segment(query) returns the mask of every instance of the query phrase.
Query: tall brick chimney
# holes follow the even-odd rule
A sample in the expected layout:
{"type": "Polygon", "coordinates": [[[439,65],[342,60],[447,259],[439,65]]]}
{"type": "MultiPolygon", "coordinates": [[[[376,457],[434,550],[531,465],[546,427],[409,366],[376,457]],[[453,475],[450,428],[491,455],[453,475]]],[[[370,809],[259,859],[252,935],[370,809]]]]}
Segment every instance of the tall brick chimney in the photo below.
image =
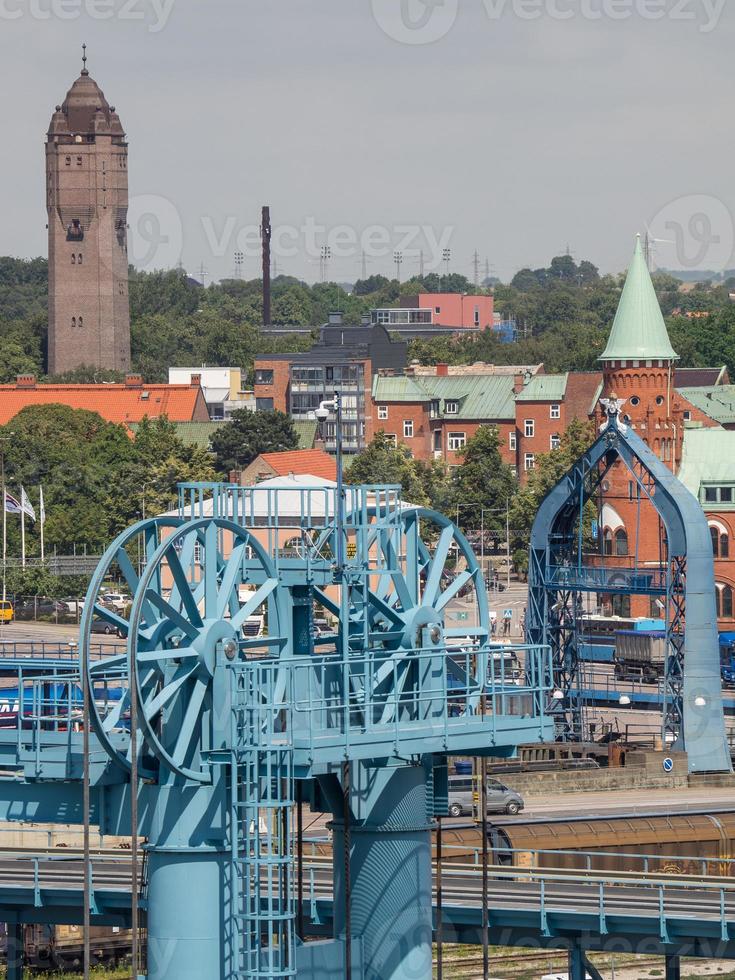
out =
{"type": "Polygon", "coordinates": [[[141,374],[128,373],[125,377],[125,383],[126,387],[134,388],[143,387],[143,379],[141,374]]]}
{"type": "Polygon", "coordinates": [[[16,380],[16,388],[23,389],[32,389],[36,388],[37,380],[35,375],[31,374],[18,374],[16,380]]]}
{"type": "Polygon", "coordinates": [[[436,377],[447,377],[449,373],[449,365],[446,363],[438,363],[436,366],[436,377]]]}

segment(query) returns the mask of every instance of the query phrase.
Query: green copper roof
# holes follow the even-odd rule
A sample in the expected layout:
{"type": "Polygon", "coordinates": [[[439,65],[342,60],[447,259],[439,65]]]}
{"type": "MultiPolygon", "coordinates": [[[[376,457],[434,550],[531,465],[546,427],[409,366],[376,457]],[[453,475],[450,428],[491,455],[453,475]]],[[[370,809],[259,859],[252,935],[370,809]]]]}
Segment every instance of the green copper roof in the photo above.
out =
{"type": "Polygon", "coordinates": [[[373,381],[373,399],[377,402],[423,402],[438,401],[440,415],[451,420],[511,420],[515,418],[514,399],[514,377],[510,375],[463,375],[441,376],[423,375],[413,378],[405,376],[376,376],[373,381]],[[451,411],[446,409],[449,402],[451,411]]]}
{"type": "Polygon", "coordinates": [[[615,360],[671,360],[679,358],[671,345],[666,326],[643,253],[639,235],[606,349],[600,359],[604,361],[615,360]]]}
{"type": "Polygon", "coordinates": [[[702,484],[735,484],[735,431],[718,428],[693,429],[685,428],[684,433],[682,457],[678,477],[691,493],[698,497],[702,484]]]}
{"type": "Polygon", "coordinates": [[[715,421],[722,425],[735,423],[735,385],[718,385],[711,387],[687,387],[677,388],[677,391],[693,405],[715,421]]]}
{"type": "Polygon", "coordinates": [[[567,385],[568,373],[563,374],[537,375],[532,378],[516,396],[515,400],[519,402],[530,401],[556,401],[561,402],[564,398],[567,385]]]}

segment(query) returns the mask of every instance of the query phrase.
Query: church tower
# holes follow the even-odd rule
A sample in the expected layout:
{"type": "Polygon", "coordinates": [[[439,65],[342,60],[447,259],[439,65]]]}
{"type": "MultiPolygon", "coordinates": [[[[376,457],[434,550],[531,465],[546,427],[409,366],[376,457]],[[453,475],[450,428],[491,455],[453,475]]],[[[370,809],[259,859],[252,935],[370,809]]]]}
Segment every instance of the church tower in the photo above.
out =
{"type": "MultiPolygon", "coordinates": [[[[636,245],[606,349],[600,359],[603,369],[603,391],[606,398],[616,397],[622,402],[621,421],[632,428],[663,463],[676,473],[681,459],[684,419],[682,399],[675,390],[675,367],[678,357],[671,344],[665,322],[638,236],[636,245]]],[[[658,563],[663,550],[661,525],[625,467],[616,462],[602,483],[603,503],[599,517],[603,560],[608,566],[658,563]]],[[[603,612],[624,617],[638,616],[661,619],[662,609],[656,599],[637,595],[614,595],[603,601],[603,612]]],[[[600,413],[598,423],[604,420],[600,413]]]]}
{"type": "Polygon", "coordinates": [[[637,243],[606,349],[600,359],[603,365],[604,391],[607,398],[614,394],[626,402],[622,410],[625,422],[631,425],[654,453],[675,472],[679,461],[683,436],[680,401],[674,388],[674,370],[678,356],[673,349],[638,236],[637,243]]]}
{"type": "Polygon", "coordinates": [[[49,293],[48,373],[63,373],[81,366],[127,371],[130,366],[130,334],[128,284],[127,225],[128,190],[127,145],[120,119],[87,69],[85,47],[82,72],[51,119],[46,142],[46,185],[48,224],[49,293]]]}

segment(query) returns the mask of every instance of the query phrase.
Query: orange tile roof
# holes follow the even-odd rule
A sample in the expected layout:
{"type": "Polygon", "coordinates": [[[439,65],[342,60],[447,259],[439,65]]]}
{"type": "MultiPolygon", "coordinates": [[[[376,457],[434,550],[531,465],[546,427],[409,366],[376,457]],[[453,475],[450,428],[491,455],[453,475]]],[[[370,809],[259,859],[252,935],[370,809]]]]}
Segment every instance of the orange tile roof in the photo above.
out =
{"type": "Polygon", "coordinates": [[[332,481],[336,481],[336,461],[331,455],[320,449],[312,450],[299,450],[261,454],[260,459],[273,469],[277,476],[286,476],[290,474],[309,475],[332,481]]]}
{"type": "Polygon", "coordinates": [[[96,412],[107,421],[122,424],[141,421],[146,415],[150,418],[166,415],[172,422],[206,420],[208,415],[201,388],[189,385],[145,384],[137,388],[124,384],[39,384],[34,387],[19,387],[12,385],[0,385],[0,425],[6,424],[28,405],[62,404],[75,409],[84,409],[96,412]]]}

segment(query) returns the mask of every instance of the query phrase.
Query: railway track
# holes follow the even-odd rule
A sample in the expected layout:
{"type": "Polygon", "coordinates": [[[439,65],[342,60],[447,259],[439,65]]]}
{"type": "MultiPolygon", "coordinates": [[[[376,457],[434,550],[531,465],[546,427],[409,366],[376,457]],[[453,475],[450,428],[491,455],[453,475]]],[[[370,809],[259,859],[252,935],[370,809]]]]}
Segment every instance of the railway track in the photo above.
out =
{"type": "MultiPolygon", "coordinates": [[[[523,973],[541,963],[542,968],[551,967],[548,972],[558,971],[565,974],[567,969],[565,952],[557,950],[545,950],[537,952],[529,952],[524,955],[502,954],[492,954],[488,957],[489,969],[489,977],[498,977],[502,974],[511,978],[515,975],[523,973]]],[[[474,955],[465,957],[444,955],[442,959],[443,980],[481,980],[484,962],[482,955],[474,955]]],[[[661,957],[651,958],[637,957],[630,962],[638,970],[661,969],[661,957]]],[[[625,968],[625,963],[618,963],[621,970],[625,968]]],[[[437,966],[436,958],[434,969],[436,977],[437,966]]]]}

